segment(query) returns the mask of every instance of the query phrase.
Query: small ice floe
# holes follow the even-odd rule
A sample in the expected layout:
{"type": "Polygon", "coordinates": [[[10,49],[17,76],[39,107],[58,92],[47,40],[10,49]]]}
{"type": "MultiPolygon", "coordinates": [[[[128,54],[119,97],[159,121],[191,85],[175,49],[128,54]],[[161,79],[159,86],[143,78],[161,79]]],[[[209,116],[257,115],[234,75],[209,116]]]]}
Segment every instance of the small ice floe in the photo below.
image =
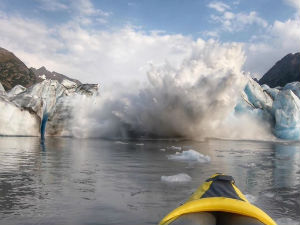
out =
{"type": "Polygon", "coordinates": [[[258,198],[250,194],[245,194],[246,199],[251,203],[255,203],[257,199],[258,198]]]}
{"type": "Polygon", "coordinates": [[[144,143],[136,143],[137,146],[144,146],[144,143]]]}
{"type": "Polygon", "coordinates": [[[274,198],[275,197],[275,193],[269,192],[267,192],[263,194],[265,197],[270,198],[274,198]]]}
{"type": "Polygon", "coordinates": [[[206,155],[204,155],[194,150],[190,149],[191,150],[184,151],[180,153],[181,152],[176,152],[176,154],[166,156],[169,157],[167,158],[171,160],[184,161],[191,162],[206,163],[211,161],[210,157],[206,155]]]}
{"type": "Polygon", "coordinates": [[[161,181],[163,182],[178,183],[182,183],[189,182],[193,179],[187,174],[183,173],[179,173],[179,174],[168,176],[161,176],[161,181]]]}
{"type": "Polygon", "coordinates": [[[252,163],[248,163],[239,165],[240,167],[247,168],[253,168],[257,166],[255,163],[251,162],[252,163]]]}
{"type": "Polygon", "coordinates": [[[177,150],[181,151],[182,149],[182,147],[178,146],[170,146],[169,148],[173,150],[177,150]]]}
{"type": "Polygon", "coordinates": [[[165,152],[166,150],[167,149],[162,148],[159,150],[165,152]]]}
{"type": "Polygon", "coordinates": [[[127,145],[129,143],[120,141],[115,141],[115,144],[120,144],[127,145]]]}

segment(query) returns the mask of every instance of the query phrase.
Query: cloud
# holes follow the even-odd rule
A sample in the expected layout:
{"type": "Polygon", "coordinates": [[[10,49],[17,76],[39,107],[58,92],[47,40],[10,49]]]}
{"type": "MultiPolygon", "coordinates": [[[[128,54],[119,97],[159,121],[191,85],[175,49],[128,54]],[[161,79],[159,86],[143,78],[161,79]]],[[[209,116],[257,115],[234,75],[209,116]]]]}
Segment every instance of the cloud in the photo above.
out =
{"type": "Polygon", "coordinates": [[[26,19],[13,15],[9,16],[3,13],[0,19],[0,46],[6,48],[14,53],[29,66],[35,67],[46,66],[48,69],[57,71],[74,77],[86,82],[96,82],[108,84],[112,81],[124,82],[135,79],[140,80],[144,80],[149,63],[150,64],[158,65],[168,61],[176,65],[190,52],[194,43],[190,37],[186,37],[182,35],[170,35],[162,33],[154,32],[147,33],[135,28],[128,26],[112,31],[99,30],[88,28],[75,20],[53,27],[31,19],[26,19]]]}
{"type": "Polygon", "coordinates": [[[210,3],[206,6],[213,9],[219,12],[223,12],[228,9],[230,9],[230,6],[222,2],[214,2],[210,3]]]}
{"type": "Polygon", "coordinates": [[[300,13],[300,1],[298,0],[285,0],[286,3],[290,5],[296,9],[297,9],[298,13],[300,13]]]}
{"type": "Polygon", "coordinates": [[[215,22],[221,24],[222,28],[224,31],[233,32],[237,32],[242,30],[248,26],[249,25],[255,25],[259,26],[265,29],[268,25],[267,21],[260,17],[257,12],[253,11],[252,11],[248,13],[235,13],[228,11],[224,11],[221,16],[217,15],[211,15],[211,19],[215,22]]]}
{"type": "Polygon", "coordinates": [[[67,10],[69,8],[67,4],[66,3],[61,1],[62,0],[39,0],[38,3],[40,4],[40,8],[47,11],[56,11],[67,10]]]}
{"type": "Polygon", "coordinates": [[[276,63],[280,59],[289,53],[300,52],[300,21],[296,18],[292,19],[289,19],[285,21],[280,21],[276,20],[266,31],[266,34],[260,37],[255,37],[255,42],[251,43],[245,43],[245,47],[247,58],[246,63],[244,67],[245,70],[262,75],[276,63]]]}
{"type": "Polygon", "coordinates": [[[104,11],[100,9],[96,8],[90,0],[41,0],[37,1],[39,5],[39,8],[46,11],[66,11],[72,18],[72,20],[75,20],[83,25],[89,25],[94,23],[94,22],[102,24],[104,24],[108,23],[108,19],[111,15],[111,13],[109,12],[104,11]]]}

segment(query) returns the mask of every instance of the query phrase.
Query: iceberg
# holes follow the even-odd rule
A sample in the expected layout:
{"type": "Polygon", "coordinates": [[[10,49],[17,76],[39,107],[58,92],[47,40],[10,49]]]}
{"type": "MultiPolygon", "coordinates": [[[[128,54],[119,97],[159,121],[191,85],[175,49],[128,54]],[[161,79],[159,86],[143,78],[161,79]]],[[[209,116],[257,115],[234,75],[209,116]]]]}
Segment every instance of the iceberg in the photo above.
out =
{"type": "Polygon", "coordinates": [[[178,152],[175,154],[174,154],[167,156],[169,160],[183,161],[190,162],[205,163],[210,162],[210,157],[206,155],[204,155],[192,149],[186,151],[184,151],[180,153],[178,152]]]}
{"type": "Polygon", "coordinates": [[[193,179],[187,174],[183,173],[179,173],[179,174],[168,176],[161,176],[161,180],[162,182],[179,183],[189,182],[193,179]]]}

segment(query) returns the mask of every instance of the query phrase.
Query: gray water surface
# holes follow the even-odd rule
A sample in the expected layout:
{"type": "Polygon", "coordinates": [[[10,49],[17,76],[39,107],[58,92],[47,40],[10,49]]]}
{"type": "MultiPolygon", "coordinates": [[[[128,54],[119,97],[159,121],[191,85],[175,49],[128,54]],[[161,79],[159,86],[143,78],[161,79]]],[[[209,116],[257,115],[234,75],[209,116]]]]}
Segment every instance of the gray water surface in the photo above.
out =
{"type": "Polygon", "coordinates": [[[28,224],[51,225],[70,224],[74,225],[115,224],[135,225],[156,224],[170,211],[184,202],[195,189],[208,177],[217,172],[223,172],[231,175],[235,178],[237,186],[245,193],[251,202],[260,207],[273,217],[280,224],[299,224],[300,216],[300,144],[289,142],[282,143],[243,141],[208,140],[203,142],[181,141],[137,141],[119,142],[102,140],[61,138],[47,138],[45,142],[41,143],[39,138],[25,137],[0,137],[0,225],[28,224]],[[193,149],[212,158],[210,163],[197,163],[173,161],[169,160],[167,156],[176,152],[171,146],[182,147],[183,150],[193,149]],[[184,183],[167,183],[161,181],[161,176],[171,176],[180,173],[185,173],[192,177],[192,181],[184,183]]]}

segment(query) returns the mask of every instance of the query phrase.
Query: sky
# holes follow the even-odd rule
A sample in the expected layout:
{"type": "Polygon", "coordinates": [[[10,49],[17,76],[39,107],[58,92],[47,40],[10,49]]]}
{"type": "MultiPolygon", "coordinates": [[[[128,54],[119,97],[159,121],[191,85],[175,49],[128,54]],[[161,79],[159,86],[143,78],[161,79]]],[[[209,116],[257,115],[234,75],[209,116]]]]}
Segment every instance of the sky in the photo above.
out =
{"type": "Polygon", "coordinates": [[[300,52],[300,0],[228,0],[220,1],[198,0],[55,0],[0,0],[0,46],[14,53],[29,67],[39,68],[44,65],[48,70],[59,72],[88,83],[110,84],[116,82],[125,83],[133,80],[144,81],[148,70],[151,65],[160,65],[167,63],[177,66],[191,53],[194,45],[199,42],[217,42],[221,44],[236,43],[242,46],[246,59],[243,69],[254,77],[260,77],[280,59],[289,53],[300,52]]]}

